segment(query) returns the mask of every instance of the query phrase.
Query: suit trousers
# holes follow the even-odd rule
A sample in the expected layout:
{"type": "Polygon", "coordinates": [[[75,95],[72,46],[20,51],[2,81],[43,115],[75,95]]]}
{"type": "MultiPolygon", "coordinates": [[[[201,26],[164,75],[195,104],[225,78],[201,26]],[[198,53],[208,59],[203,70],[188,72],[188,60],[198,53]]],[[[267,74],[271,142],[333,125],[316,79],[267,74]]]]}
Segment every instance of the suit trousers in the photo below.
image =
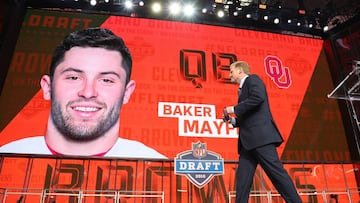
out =
{"type": "Polygon", "coordinates": [[[281,195],[287,203],[300,203],[302,202],[290,177],[287,172],[284,168],[279,158],[276,148],[275,144],[270,144],[248,151],[243,148],[243,146],[240,152],[239,163],[236,173],[236,203],[247,203],[248,201],[251,188],[255,171],[258,164],[262,167],[265,172],[277,190],[281,195]]]}

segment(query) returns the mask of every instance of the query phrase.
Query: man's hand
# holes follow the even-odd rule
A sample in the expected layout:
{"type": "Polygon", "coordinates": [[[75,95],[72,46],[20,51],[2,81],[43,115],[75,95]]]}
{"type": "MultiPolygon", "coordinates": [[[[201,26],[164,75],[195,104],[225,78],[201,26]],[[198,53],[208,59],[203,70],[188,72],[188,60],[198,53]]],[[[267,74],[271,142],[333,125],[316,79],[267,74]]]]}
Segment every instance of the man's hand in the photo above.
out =
{"type": "Polygon", "coordinates": [[[233,107],[231,106],[227,107],[224,107],[223,112],[223,121],[226,122],[230,122],[231,119],[230,114],[231,114],[235,113],[233,111],[233,107]]]}
{"type": "Polygon", "coordinates": [[[223,110],[223,120],[224,122],[228,122],[230,119],[230,117],[227,111],[226,106],[223,110]]]}
{"type": "Polygon", "coordinates": [[[227,106],[229,107],[225,107],[224,112],[226,109],[227,114],[232,114],[235,112],[233,111],[234,107],[232,106],[227,106]]]}

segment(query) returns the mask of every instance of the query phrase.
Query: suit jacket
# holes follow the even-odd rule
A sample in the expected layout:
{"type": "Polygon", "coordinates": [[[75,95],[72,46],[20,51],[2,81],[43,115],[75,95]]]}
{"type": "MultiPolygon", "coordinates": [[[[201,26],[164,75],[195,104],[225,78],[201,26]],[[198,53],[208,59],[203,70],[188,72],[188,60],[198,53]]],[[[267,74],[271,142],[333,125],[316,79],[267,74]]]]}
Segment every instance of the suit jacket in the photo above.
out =
{"type": "Polygon", "coordinates": [[[247,77],[241,89],[241,94],[238,99],[238,104],[234,108],[234,112],[236,115],[236,127],[240,127],[240,131],[238,141],[238,151],[240,154],[240,150],[243,146],[247,150],[249,150],[272,143],[276,144],[277,147],[284,141],[275,123],[270,110],[266,88],[262,80],[256,75],[252,74],[247,77]]]}

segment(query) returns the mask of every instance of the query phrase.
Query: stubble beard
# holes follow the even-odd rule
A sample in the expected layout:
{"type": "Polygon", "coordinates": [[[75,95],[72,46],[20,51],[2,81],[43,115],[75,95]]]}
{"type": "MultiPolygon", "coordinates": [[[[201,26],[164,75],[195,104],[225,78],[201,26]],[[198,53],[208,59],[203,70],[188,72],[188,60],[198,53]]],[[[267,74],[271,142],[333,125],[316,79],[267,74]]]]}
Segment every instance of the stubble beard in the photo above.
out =
{"type": "Polygon", "coordinates": [[[110,108],[107,114],[99,118],[99,122],[94,126],[87,123],[87,119],[83,119],[81,124],[76,124],[72,116],[66,112],[66,109],[69,108],[69,102],[64,110],[61,109],[61,105],[58,101],[53,99],[51,105],[51,118],[54,124],[57,129],[66,139],[70,140],[83,142],[90,141],[94,140],[102,136],[107,132],[118,122],[119,118],[119,114],[121,109],[121,105],[123,100],[123,94],[118,103],[110,108]]]}

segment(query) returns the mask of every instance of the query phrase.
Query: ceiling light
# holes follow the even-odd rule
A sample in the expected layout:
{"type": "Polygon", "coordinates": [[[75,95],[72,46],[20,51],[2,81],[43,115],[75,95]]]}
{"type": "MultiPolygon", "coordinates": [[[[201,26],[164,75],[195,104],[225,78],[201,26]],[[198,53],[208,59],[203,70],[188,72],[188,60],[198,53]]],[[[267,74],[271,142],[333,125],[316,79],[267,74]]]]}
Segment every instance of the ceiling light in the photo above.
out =
{"type": "Polygon", "coordinates": [[[180,13],[181,8],[179,3],[174,2],[170,4],[169,9],[169,10],[172,15],[176,15],[180,13]]]}
{"type": "Polygon", "coordinates": [[[280,20],[279,18],[275,18],[274,21],[275,24],[279,24],[280,20]]]}
{"type": "Polygon", "coordinates": [[[262,9],[266,9],[268,7],[264,4],[259,4],[259,8],[262,9]]]}
{"type": "Polygon", "coordinates": [[[323,31],[325,32],[329,30],[329,27],[327,25],[323,27],[323,31]]]}
{"type": "Polygon", "coordinates": [[[184,14],[187,16],[192,16],[193,15],[195,10],[193,6],[193,5],[188,4],[190,5],[185,5],[184,10],[184,14]]]}
{"type": "Polygon", "coordinates": [[[298,13],[303,15],[307,12],[303,9],[300,9],[299,8],[298,13]]]}
{"type": "Polygon", "coordinates": [[[125,1],[125,8],[130,9],[134,6],[133,5],[131,1],[130,0],[126,0],[128,1],[125,1]]]}
{"type": "Polygon", "coordinates": [[[94,6],[97,4],[97,1],[95,0],[91,0],[90,3],[93,7],[94,6]]]}
{"type": "Polygon", "coordinates": [[[221,18],[224,17],[225,14],[223,10],[220,10],[217,12],[217,16],[221,18]]]}
{"type": "Polygon", "coordinates": [[[157,13],[160,12],[162,8],[161,7],[160,3],[157,3],[157,2],[152,5],[152,10],[157,13]]]}

